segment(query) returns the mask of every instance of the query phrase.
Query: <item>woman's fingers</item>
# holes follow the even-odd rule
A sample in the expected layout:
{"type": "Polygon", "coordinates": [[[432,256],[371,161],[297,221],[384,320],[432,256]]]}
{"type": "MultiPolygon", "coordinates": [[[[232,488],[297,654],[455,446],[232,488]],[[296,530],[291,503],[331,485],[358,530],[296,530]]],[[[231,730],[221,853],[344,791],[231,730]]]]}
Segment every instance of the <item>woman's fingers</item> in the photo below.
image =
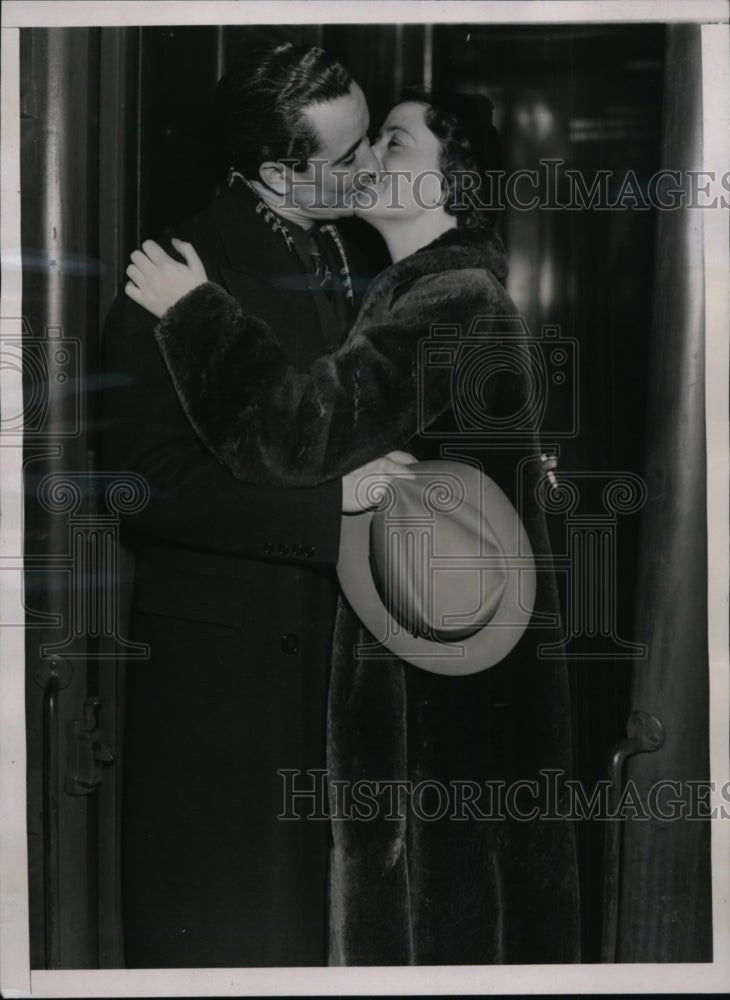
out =
{"type": "Polygon", "coordinates": [[[176,263],[158,244],[151,240],[147,240],[142,243],[142,248],[134,250],[130,256],[132,261],[143,275],[150,276],[156,273],[159,268],[167,265],[176,263]]]}
{"type": "Polygon", "coordinates": [[[128,281],[125,286],[125,292],[128,297],[139,304],[144,305],[142,298],[142,295],[138,287],[131,281],[128,281]]]}
{"type": "Polygon", "coordinates": [[[207,276],[203,265],[193,245],[174,238],[172,243],[176,250],[184,257],[185,263],[181,263],[173,258],[153,240],[145,240],[141,249],[134,250],[131,255],[131,263],[127,270],[128,277],[139,286],[147,282],[153,283],[161,281],[168,282],[176,282],[183,274],[183,292],[189,288],[207,281],[207,276]]]}
{"type": "Polygon", "coordinates": [[[412,464],[417,462],[419,460],[412,454],[404,451],[397,450],[387,453],[386,458],[394,462],[404,464],[412,464]]]}
{"type": "Polygon", "coordinates": [[[144,276],[150,276],[155,273],[157,266],[142,250],[134,250],[130,256],[132,263],[138,268],[138,273],[144,276]]]}
{"type": "Polygon", "coordinates": [[[204,267],[201,260],[192,244],[186,242],[173,237],[171,241],[173,245],[183,257],[188,265],[195,274],[205,280],[206,276],[204,267]]]}
{"type": "Polygon", "coordinates": [[[145,278],[140,269],[134,264],[130,264],[126,270],[126,274],[135,285],[139,286],[144,282],[145,278]]]}
{"type": "Polygon", "coordinates": [[[396,479],[415,480],[417,475],[410,467],[418,460],[411,453],[395,450],[380,458],[372,460],[342,477],[343,504],[342,509],[344,513],[356,513],[377,506],[387,494],[387,483],[382,480],[396,479]]]}
{"type": "Polygon", "coordinates": [[[380,461],[381,471],[383,474],[395,476],[411,480],[416,478],[416,474],[410,470],[411,462],[404,462],[394,459],[391,455],[387,456],[380,461]]]}
{"type": "Polygon", "coordinates": [[[380,458],[373,460],[357,470],[360,474],[377,475],[398,475],[410,479],[415,478],[415,474],[409,467],[418,460],[410,453],[399,451],[393,451],[380,458]]]}
{"type": "Polygon", "coordinates": [[[142,249],[149,259],[157,265],[161,265],[173,262],[173,260],[155,241],[147,239],[142,245],[142,249]]]}

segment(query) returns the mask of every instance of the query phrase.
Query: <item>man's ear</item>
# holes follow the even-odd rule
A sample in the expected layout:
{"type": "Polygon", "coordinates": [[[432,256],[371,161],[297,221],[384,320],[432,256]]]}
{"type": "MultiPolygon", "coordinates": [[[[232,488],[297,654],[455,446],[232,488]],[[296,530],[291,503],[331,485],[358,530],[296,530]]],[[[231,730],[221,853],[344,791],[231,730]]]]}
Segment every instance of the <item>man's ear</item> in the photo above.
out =
{"type": "Polygon", "coordinates": [[[290,187],[290,179],[289,172],[286,166],[280,162],[274,161],[266,161],[259,166],[259,176],[262,182],[268,189],[281,196],[287,195],[290,187]]]}

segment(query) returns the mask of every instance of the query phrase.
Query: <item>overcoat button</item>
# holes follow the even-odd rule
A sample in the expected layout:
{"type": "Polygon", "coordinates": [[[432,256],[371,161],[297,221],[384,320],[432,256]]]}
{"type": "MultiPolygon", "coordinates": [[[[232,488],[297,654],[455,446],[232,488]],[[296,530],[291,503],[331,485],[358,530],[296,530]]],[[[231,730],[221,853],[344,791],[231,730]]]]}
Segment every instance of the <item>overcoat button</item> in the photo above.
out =
{"type": "Polygon", "coordinates": [[[282,651],[287,654],[295,654],[299,649],[300,640],[298,635],[294,633],[287,633],[282,636],[280,644],[282,651]]]}
{"type": "Polygon", "coordinates": [[[275,549],[273,543],[267,541],[263,546],[263,551],[265,555],[272,555],[275,549]]]}

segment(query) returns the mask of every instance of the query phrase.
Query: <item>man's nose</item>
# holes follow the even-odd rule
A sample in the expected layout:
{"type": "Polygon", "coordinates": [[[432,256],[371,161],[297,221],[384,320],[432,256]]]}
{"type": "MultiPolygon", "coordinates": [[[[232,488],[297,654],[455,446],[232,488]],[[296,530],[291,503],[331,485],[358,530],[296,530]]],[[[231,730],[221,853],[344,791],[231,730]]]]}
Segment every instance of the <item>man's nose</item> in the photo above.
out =
{"type": "Polygon", "coordinates": [[[382,169],[382,164],[377,154],[375,147],[371,146],[367,146],[365,154],[361,168],[361,172],[373,176],[377,175],[382,169]]]}

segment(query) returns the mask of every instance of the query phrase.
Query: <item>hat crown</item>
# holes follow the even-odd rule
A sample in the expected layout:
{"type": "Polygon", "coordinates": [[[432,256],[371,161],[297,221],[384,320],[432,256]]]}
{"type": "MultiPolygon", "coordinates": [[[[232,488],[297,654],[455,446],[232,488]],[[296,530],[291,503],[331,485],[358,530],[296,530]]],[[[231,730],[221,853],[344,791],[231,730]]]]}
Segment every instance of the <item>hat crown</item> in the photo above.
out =
{"type": "Polygon", "coordinates": [[[374,641],[356,646],[357,656],[378,657],[392,655],[432,673],[455,676],[475,673],[500,663],[520,640],[530,622],[536,595],[536,571],[531,545],[517,511],[494,481],[473,464],[448,460],[430,460],[409,466],[411,479],[367,474],[361,483],[362,496],[380,507],[355,515],[343,515],[338,573],[343,593],[374,641]]]}
{"type": "Polygon", "coordinates": [[[380,596],[392,617],[411,634],[442,642],[464,641],[491,621],[501,602],[507,578],[504,552],[484,512],[467,499],[463,482],[451,472],[438,475],[424,475],[411,480],[403,478],[394,480],[388,508],[374,514],[370,528],[370,567],[380,596]]]}

